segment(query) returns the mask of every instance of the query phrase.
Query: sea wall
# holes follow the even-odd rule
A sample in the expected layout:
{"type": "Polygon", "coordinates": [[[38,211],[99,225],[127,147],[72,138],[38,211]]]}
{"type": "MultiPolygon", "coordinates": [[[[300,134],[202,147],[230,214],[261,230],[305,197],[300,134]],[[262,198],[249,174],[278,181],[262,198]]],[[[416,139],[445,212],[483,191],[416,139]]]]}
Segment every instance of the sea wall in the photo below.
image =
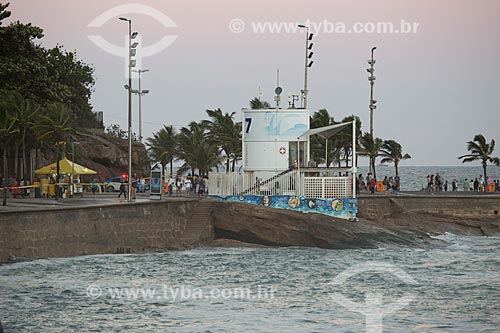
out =
{"type": "Polygon", "coordinates": [[[59,257],[95,254],[140,252],[176,248],[187,242],[194,242],[213,236],[213,230],[211,226],[210,216],[197,216],[193,219],[193,214],[201,201],[185,199],[187,200],[150,202],[100,206],[54,209],[41,211],[5,212],[0,214],[0,263],[5,262],[12,256],[19,258],[36,258],[59,257]],[[190,232],[188,238],[183,237],[189,230],[192,224],[196,225],[196,233],[190,232]]]}
{"type": "Polygon", "coordinates": [[[496,218],[500,219],[500,196],[496,195],[478,195],[456,196],[435,195],[419,196],[384,196],[375,195],[371,196],[362,196],[358,198],[358,217],[375,220],[391,216],[398,213],[424,213],[466,218],[480,219],[485,218],[496,218]]]}

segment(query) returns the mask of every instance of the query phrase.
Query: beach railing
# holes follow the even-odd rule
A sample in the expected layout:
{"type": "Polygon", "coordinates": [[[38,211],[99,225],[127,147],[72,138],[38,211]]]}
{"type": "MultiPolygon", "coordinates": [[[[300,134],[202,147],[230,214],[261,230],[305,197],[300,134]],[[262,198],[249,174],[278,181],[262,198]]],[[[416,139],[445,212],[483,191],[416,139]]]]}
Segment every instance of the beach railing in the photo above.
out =
{"type": "Polygon", "coordinates": [[[304,172],[295,170],[257,182],[254,179],[251,174],[237,173],[209,173],[209,195],[216,195],[225,196],[232,195],[301,195],[311,198],[351,198],[353,194],[352,191],[352,177],[346,176],[340,177],[304,177],[304,172]]]}

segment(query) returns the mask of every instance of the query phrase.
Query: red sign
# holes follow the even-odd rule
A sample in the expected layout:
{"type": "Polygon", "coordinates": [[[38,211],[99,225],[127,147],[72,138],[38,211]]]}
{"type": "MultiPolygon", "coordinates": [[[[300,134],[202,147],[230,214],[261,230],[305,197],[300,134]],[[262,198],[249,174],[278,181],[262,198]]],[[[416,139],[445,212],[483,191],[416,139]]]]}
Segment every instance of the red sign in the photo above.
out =
{"type": "Polygon", "coordinates": [[[279,149],[279,153],[282,155],[284,155],[286,152],[286,148],[284,147],[280,147],[279,149]]]}

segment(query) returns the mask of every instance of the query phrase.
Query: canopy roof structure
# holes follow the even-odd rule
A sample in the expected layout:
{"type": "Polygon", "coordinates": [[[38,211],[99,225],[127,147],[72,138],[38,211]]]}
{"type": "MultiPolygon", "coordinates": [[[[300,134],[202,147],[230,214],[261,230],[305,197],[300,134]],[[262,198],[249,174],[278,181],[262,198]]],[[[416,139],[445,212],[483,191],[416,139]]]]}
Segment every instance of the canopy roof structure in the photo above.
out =
{"type": "Polygon", "coordinates": [[[310,129],[301,135],[299,138],[302,138],[316,134],[317,134],[324,138],[325,139],[329,139],[334,135],[340,132],[343,128],[347,126],[351,126],[354,122],[346,122],[348,123],[344,123],[326,126],[318,128],[310,129]]]}
{"type": "MultiPolygon", "coordinates": [[[[76,163],[74,163],[65,157],[59,161],[60,173],[72,174],[74,169],[74,175],[92,175],[97,174],[97,172],[76,163]]],[[[56,172],[57,167],[56,162],[49,165],[43,167],[39,169],[35,170],[35,174],[44,175],[53,174],[57,173],[56,172]]]]}

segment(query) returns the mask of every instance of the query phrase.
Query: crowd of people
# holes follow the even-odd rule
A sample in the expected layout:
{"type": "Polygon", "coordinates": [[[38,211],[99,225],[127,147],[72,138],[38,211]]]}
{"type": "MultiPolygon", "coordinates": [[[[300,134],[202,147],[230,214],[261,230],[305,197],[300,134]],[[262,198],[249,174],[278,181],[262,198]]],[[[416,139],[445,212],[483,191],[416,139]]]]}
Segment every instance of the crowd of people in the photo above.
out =
{"type": "Polygon", "coordinates": [[[445,179],[437,173],[436,175],[427,175],[427,184],[425,188],[426,191],[440,192],[443,191],[453,191],[453,192],[461,190],[465,192],[500,192],[500,180],[493,180],[489,177],[484,178],[482,174],[477,178],[465,178],[462,182],[455,178],[451,181],[450,185],[446,179],[445,179]]]}
{"type": "Polygon", "coordinates": [[[389,191],[395,194],[397,194],[400,190],[401,181],[399,176],[392,177],[385,176],[380,185],[379,181],[374,177],[372,173],[369,172],[365,179],[362,174],[359,174],[356,180],[356,193],[359,195],[361,191],[368,191],[371,193],[380,192],[381,190],[385,191],[389,191]]]}
{"type": "Polygon", "coordinates": [[[207,183],[207,179],[196,175],[192,177],[191,176],[183,177],[179,176],[175,178],[171,177],[167,178],[166,183],[168,186],[168,191],[166,191],[168,194],[170,196],[174,194],[174,188],[176,196],[181,196],[184,192],[186,196],[196,195],[200,197],[205,196],[208,192],[207,183]]]}

